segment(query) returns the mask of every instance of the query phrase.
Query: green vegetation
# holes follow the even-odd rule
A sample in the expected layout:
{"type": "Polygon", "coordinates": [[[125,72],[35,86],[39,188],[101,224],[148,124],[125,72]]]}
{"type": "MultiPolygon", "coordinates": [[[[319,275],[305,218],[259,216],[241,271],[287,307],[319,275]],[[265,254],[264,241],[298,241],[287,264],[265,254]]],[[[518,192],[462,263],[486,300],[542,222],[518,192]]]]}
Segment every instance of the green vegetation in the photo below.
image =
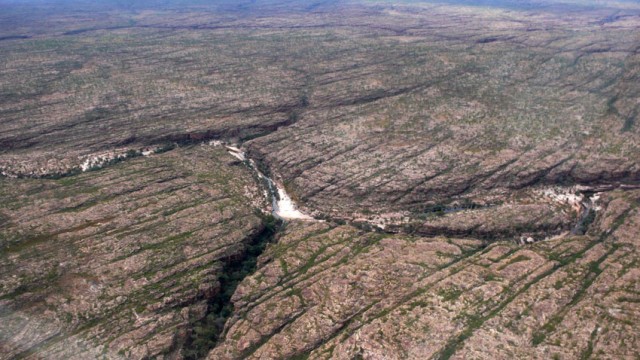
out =
{"type": "Polygon", "coordinates": [[[234,307],[230,299],[239,283],[248,275],[255,271],[258,256],[263,252],[268,243],[272,242],[273,238],[281,223],[270,214],[263,217],[264,230],[249,240],[242,255],[238,258],[228,259],[224,266],[218,279],[220,291],[209,301],[206,318],[193,321],[192,327],[193,331],[190,333],[185,345],[183,354],[186,359],[201,359],[214,347],[222,333],[227,318],[233,314],[234,307]]]}
{"type": "Polygon", "coordinates": [[[632,114],[631,114],[626,118],[622,128],[622,132],[626,132],[631,131],[636,122],[636,119],[638,115],[638,111],[637,110],[632,114]]]}
{"type": "Polygon", "coordinates": [[[447,289],[440,289],[438,293],[442,298],[444,302],[445,301],[452,302],[458,299],[462,293],[462,290],[455,288],[449,288],[447,289]]]}
{"type": "Polygon", "coordinates": [[[584,217],[579,220],[579,222],[573,232],[578,235],[584,235],[587,231],[588,230],[590,225],[595,221],[596,215],[596,211],[593,209],[589,209],[587,213],[584,217]]]}
{"type": "MultiPolygon", "coordinates": [[[[108,344],[135,330],[144,333],[120,353],[152,358],[183,350],[187,359],[201,358],[224,338],[225,321],[251,317],[251,310],[263,304],[284,320],[273,334],[264,334],[239,355],[247,357],[301,316],[317,316],[305,310],[326,305],[322,293],[343,296],[347,306],[322,309],[323,321],[335,322],[311,344],[292,344],[291,350],[327,346],[329,355],[340,341],[379,321],[398,327],[377,335],[382,346],[398,341],[401,358],[408,341],[450,325],[427,321],[429,316],[452,316],[454,333],[438,334],[441,359],[450,358],[489,321],[508,322],[518,344],[542,351],[540,344],[562,345],[556,336],[566,316],[579,306],[602,273],[615,268],[622,283],[638,264],[616,256],[601,259],[586,251],[604,249],[610,254],[630,244],[636,220],[610,239],[597,233],[595,210],[583,214],[572,235],[527,246],[526,253],[513,244],[487,244],[526,235],[538,240],[570,230],[576,220],[569,204],[538,192],[554,185],[636,185],[638,178],[638,51],[632,35],[638,32],[640,8],[630,2],[588,1],[590,8],[546,0],[505,9],[464,1],[459,5],[419,1],[198,1],[198,6],[181,0],[148,7],[147,2],[87,2],[70,16],[68,8],[3,6],[0,21],[0,118],[5,126],[0,133],[0,204],[0,266],[7,275],[0,283],[0,298],[13,310],[39,322],[63,325],[59,333],[7,357],[48,357],[44,350],[70,338],[95,340],[105,359],[112,356],[108,344]],[[283,224],[254,210],[266,203],[249,170],[210,140],[240,143],[264,174],[277,176],[293,199],[327,218],[327,223],[283,224]],[[230,300],[239,283],[256,270],[257,258],[278,231],[292,241],[270,246],[264,265],[276,267],[247,281],[246,308],[234,309],[230,300]],[[181,311],[208,300],[206,316],[189,319],[187,343],[161,344],[171,331],[182,331],[181,311]],[[110,160],[80,174],[79,163],[103,153],[121,154],[110,160]],[[540,329],[523,329],[541,311],[547,321],[540,329]],[[534,301],[555,301],[556,308],[552,312],[534,307],[534,301]],[[280,299],[303,308],[295,314],[275,302],[280,299]],[[380,219],[387,226],[382,230],[370,224],[380,219]],[[564,272],[557,281],[541,280],[564,272]],[[597,261],[579,263],[586,255],[597,261]],[[417,235],[451,238],[424,239],[417,235]]],[[[638,294],[629,286],[613,296],[621,307],[637,305],[638,294]]],[[[362,331],[352,348],[356,358],[367,357],[371,347],[359,347],[369,332],[362,331]]],[[[604,342],[594,333],[582,357],[596,356],[604,342]]],[[[636,209],[615,220],[614,232],[636,209]]],[[[307,359],[309,353],[289,351],[294,359],[307,359]]],[[[244,341],[243,334],[233,334],[227,341],[244,341]]],[[[291,341],[308,341],[311,332],[291,341]]],[[[498,345],[509,351],[511,339],[498,345]]],[[[631,327],[633,318],[619,321],[631,327]]]]}
{"type": "Polygon", "coordinates": [[[498,270],[502,270],[508,266],[513,264],[516,263],[530,260],[530,258],[528,256],[521,254],[515,257],[510,259],[504,264],[499,267],[498,270]]]}

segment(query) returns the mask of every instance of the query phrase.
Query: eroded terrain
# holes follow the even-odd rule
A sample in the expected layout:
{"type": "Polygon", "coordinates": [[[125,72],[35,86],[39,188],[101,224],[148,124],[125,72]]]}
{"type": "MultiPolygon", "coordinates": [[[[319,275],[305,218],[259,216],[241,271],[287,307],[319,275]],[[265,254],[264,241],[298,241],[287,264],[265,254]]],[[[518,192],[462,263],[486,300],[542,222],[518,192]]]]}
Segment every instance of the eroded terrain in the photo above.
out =
{"type": "Polygon", "coordinates": [[[51,4],[0,3],[0,308],[0,358],[163,358],[167,359],[302,358],[634,358],[639,356],[637,260],[640,139],[637,118],[640,108],[640,6],[632,1],[429,2],[423,1],[258,1],[253,2],[97,4],[77,3],[65,9],[51,4]],[[282,226],[269,213],[278,202],[302,221],[288,219],[282,226]]]}
{"type": "Polygon", "coordinates": [[[87,359],[100,356],[138,358],[181,352],[190,325],[206,315],[208,301],[219,292],[219,279],[227,262],[240,260],[252,240],[267,233],[260,213],[254,212],[265,200],[249,172],[219,147],[199,146],[131,160],[107,168],[57,180],[1,180],[2,220],[0,265],[3,275],[0,281],[0,346],[4,359],[34,356],[87,359]]]}
{"type": "Polygon", "coordinates": [[[580,358],[632,358],[638,355],[639,275],[638,266],[639,192],[614,192],[607,197],[602,215],[587,235],[548,240],[525,246],[502,242],[488,244],[477,240],[449,238],[425,238],[366,233],[347,226],[291,224],[278,242],[262,255],[263,266],[240,285],[233,298],[237,311],[228,323],[224,342],[209,354],[209,359],[274,358],[342,359],[365,358],[408,359],[485,358],[490,355],[499,358],[575,359],[580,358]]]}

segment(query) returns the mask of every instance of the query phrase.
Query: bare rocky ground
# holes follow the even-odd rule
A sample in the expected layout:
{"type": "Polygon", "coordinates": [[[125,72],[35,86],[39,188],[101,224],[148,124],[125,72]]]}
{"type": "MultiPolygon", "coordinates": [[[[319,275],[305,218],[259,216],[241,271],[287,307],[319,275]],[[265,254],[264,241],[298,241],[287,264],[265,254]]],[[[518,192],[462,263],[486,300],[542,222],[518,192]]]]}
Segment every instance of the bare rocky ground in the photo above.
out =
{"type": "Polygon", "coordinates": [[[188,5],[139,3],[126,8],[85,2],[72,12],[49,5],[0,4],[0,289],[0,358],[201,358],[210,351],[209,358],[549,358],[635,358],[639,356],[637,263],[639,163],[640,7],[633,2],[530,1],[477,7],[459,2],[262,1],[188,5]],[[258,166],[286,189],[303,211],[327,222],[289,222],[259,259],[256,273],[242,280],[265,241],[271,240],[272,221],[260,214],[269,207],[254,173],[210,140],[238,143],[258,166]],[[81,172],[104,162],[104,169],[81,172]]]}
{"type": "Polygon", "coordinates": [[[57,180],[1,180],[0,195],[1,202],[0,261],[0,348],[1,358],[71,358],[83,359],[104,356],[111,358],[140,358],[179,353],[192,323],[206,315],[207,303],[219,290],[218,278],[227,262],[240,259],[247,245],[264,230],[263,220],[254,211],[264,199],[250,173],[243,166],[229,165],[236,160],[220,148],[198,146],[131,160],[103,169],[57,180]]]}
{"type": "Polygon", "coordinates": [[[588,358],[617,359],[637,357],[639,344],[639,259],[640,191],[618,192],[607,194],[602,214],[586,235],[549,240],[523,246],[502,242],[488,244],[478,240],[436,237],[426,238],[366,233],[348,226],[290,223],[279,241],[262,255],[260,269],[242,282],[233,297],[236,311],[227,324],[224,342],[209,354],[209,359],[272,358],[344,359],[454,359],[489,358],[584,359],[588,358]]]}

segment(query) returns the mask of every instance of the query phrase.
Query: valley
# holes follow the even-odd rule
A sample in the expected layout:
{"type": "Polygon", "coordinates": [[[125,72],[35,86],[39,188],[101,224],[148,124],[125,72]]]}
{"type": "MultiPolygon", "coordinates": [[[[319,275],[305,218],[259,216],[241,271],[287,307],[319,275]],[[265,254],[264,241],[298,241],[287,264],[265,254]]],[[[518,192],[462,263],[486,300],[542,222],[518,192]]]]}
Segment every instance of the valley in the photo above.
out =
{"type": "Polygon", "coordinates": [[[91,2],[74,0],[63,6],[55,1],[0,1],[0,359],[465,359],[469,358],[616,359],[640,357],[640,145],[640,5],[634,1],[549,0],[515,1],[270,0],[201,2],[196,0],[91,2]]]}

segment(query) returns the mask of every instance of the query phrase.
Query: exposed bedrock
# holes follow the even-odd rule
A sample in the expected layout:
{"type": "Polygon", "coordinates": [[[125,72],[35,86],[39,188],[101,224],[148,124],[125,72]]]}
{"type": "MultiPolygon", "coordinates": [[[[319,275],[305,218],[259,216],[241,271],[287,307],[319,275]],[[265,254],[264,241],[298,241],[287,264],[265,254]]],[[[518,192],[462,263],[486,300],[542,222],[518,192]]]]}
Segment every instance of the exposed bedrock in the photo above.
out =
{"type": "Polygon", "coordinates": [[[352,227],[302,223],[290,224],[278,242],[262,254],[258,271],[243,281],[232,298],[236,311],[227,324],[224,342],[210,352],[208,359],[253,359],[276,358],[335,359],[371,358],[400,359],[456,359],[496,357],[501,358],[570,359],[590,357],[623,358],[637,355],[639,327],[635,319],[640,309],[637,297],[640,274],[636,266],[639,256],[640,193],[636,191],[615,191],[602,198],[603,209],[586,235],[573,235],[523,246],[507,242],[488,243],[478,240],[437,237],[425,238],[394,234],[366,233],[352,227]]]}
{"type": "Polygon", "coordinates": [[[130,160],[99,170],[60,179],[0,179],[1,216],[0,241],[0,296],[0,359],[20,358],[83,359],[105,356],[109,358],[144,358],[160,356],[179,358],[194,326],[210,312],[208,304],[222,292],[232,292],[220,278],[229,271],[228,265],[248,257],[247,252],[257,245],[254,240],[265,236],[265,220],[255,212],[267,202],[247,168],[233,164],[233,158],[221,148],[197,146],[130,160]]]}

